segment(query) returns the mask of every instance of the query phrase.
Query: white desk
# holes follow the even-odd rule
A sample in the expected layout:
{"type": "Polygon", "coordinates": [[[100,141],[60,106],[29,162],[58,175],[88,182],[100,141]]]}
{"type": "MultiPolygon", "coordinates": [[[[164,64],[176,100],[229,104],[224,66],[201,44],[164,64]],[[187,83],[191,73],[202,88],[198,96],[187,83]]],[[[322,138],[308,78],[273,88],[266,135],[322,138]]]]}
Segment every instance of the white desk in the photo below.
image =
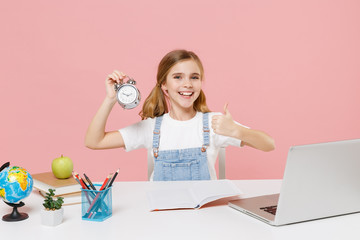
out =
{"type": "MultiPolygon", "coordinates": [[[[81,210],[80,205],[65,206],[64,220],[62,224],[55,227],[48,227],[40,224],[40,211],[43,199],[38,194],[34,193],[24,200],[26,205],[18,210],[29,214],[29,219],[23,221],[10,223],[0,220],[0,227],[1,239],[10,239],[14,236],[18,239],[44,239],[50,237],[50,239],[87,239],[125,239],[154,239],[158,240],[165,239],[195,239],[199,240],[206,239],[300,239],[360,239],[360,214],[355,214],[278,227],[273,227],[239,212],[227,206],[224,201],[198,210],[182,210],[150,212],[148,208],[148,203],[145,192],[156,187],[164,187],[168,184],[182,184],[177,182],[117,182],[113,188],[113,216],[103,222],[81,221],[81,210]]],[[[239,180],[234,182],[245,194],[240,197],[248,197],[279,192],[282,180],[239,180]]],[[[5,204],[0,202],[0,216],[7,214],[12,210],[5,204]]]]}

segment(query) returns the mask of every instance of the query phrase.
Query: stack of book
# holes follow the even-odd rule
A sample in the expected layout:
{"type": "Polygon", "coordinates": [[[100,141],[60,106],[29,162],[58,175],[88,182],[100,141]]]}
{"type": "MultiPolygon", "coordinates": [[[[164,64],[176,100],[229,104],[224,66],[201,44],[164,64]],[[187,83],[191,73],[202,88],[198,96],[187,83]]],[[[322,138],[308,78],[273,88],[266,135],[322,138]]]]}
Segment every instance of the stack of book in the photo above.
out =
{"type": "Polygon", "coordinates": [[[49,191],[47,189],[55,189],[55,197],[64,197],[64,205],[78,204],[81,203],[81,187],[73,177],[65,179],[58,179],[54,176],[52,172],[43,172],[45,173],[31,174],[34,182],[34,187],[44,198],[49,191]]]}

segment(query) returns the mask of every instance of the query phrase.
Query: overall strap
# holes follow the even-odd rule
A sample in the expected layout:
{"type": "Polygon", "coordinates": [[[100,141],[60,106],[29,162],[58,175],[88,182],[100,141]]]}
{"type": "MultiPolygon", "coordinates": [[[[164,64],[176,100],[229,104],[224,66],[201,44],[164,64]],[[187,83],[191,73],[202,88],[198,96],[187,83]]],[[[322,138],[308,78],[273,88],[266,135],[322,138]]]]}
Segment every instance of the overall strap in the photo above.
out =
{"type": "Polygon", "coordinates": [[[206,151],[206,149],[210,144],[210,134],[209,121],[208,117],[210,115],[207,113],[203,113],[203,145],[201,151],[204,152],[206,151]]]}
{"type": "Polygon", "coordinates": [[[154,157],[156,158],[158,156],[158,152],[160,137],[160,129],[163,118],[163,116],[158,116],[160,117],[156,117],[155,128],[154,126],[153,137],[153,149],[154,157]]]}

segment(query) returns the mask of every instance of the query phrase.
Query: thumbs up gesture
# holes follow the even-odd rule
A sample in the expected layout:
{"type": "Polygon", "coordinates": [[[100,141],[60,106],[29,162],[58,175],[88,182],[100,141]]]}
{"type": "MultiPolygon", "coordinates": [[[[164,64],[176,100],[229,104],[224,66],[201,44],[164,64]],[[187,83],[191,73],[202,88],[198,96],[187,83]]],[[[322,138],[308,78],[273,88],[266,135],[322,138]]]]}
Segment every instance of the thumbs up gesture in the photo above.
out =
{"type": "Polygon", "coordinates": [[[218,134],[232,137],[233,134],[236,129],[236,123],[234,122],[232,117],[228,109],[227,110],[228,104],[227,102],[224,106],[224,114],[222,115],[216,115],[212,117],[212,122],[211,122],[214,132],[218,134]]]}

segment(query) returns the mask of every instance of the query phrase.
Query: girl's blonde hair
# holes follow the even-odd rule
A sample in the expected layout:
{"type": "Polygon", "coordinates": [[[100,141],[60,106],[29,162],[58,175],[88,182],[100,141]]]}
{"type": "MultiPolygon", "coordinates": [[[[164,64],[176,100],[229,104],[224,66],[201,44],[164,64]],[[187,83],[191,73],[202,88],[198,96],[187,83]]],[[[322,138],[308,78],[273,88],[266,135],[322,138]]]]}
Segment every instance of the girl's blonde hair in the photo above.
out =
{"type": "MultiPolygon", "coordinates": [[[[181,61],[188,60],[194,60],[197,64],[200,69],[201,79],[203,81],[204,71],[203,66],[198,56],[194,53],[190,51],[184,50],[174,50],[165,55],[160,62],[158,67],[157,78],[157,83],[149,95],[144,102],[143,107],[139,114],[143,120],[148,118],[152,118],[160,116],[168,112],[168,108],[165,96],[161,88],[162,84],[164,84],[166,80],[168,74],[171,68],[176,64],[181,61]]],[[[193,106],[195,111],[206,112],[210,112],[210,111],[206,103],[206,98],[204,93],[201,89],[199,97],[195,101],[193,106]]]]}

